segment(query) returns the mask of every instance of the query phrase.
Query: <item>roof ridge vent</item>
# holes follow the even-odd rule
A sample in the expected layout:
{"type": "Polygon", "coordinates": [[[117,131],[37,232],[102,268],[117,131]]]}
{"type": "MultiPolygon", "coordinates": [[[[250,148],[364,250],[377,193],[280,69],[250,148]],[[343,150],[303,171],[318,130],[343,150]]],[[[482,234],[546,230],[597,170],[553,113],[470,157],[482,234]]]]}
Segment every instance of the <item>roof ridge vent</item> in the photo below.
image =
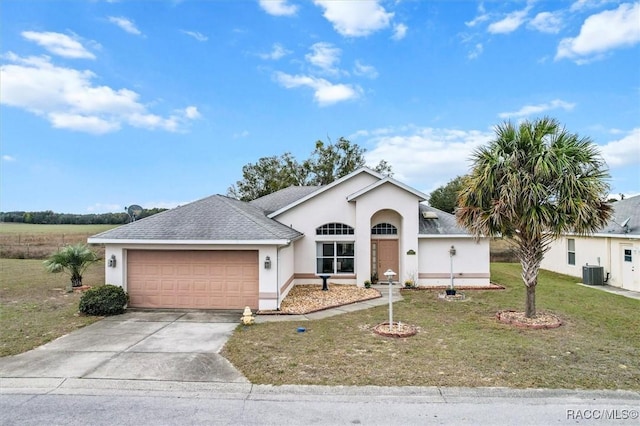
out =
{"type": "Polygon", "coordinates": [[[431,211],[423,211],[422,214],[423,219],[438,219],[438,215],[435,212],[431,211]]]}

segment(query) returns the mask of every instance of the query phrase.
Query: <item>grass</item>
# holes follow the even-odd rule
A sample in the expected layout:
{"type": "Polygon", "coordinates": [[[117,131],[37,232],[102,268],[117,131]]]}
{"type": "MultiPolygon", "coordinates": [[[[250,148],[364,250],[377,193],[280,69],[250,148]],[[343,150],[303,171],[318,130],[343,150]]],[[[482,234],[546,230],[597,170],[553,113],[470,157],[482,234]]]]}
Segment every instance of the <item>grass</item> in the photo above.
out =
{"type": "Polygon", "coordinates": [[[489,386],[640,390],[640,301],[627,298],[576,285],[575,278],[542,271],[537,292],[537,309],[554,313],[563,319],[564,326],[550,330],[521,329],[495,321],[495,312],[505,309],[524,310],[524,291],[518,264],[494,264],[492,268],[492,280],[505,286],[501,291],[467,291],[468,300],[464,302],[439,301],[433,291],[410,291],[404,293],[405,300],[394,304],[394,319],[418,326],[420,331],[416,336],[403,339],[384,338],[373,333],[371,327],[387,319],[388,311],[384,306],[315,321],[262,323],[251,327],[239,327],[223,349],[223,354],[254,383],[289,384],[419,386],[489,386]],[[297,326],[306,326],[306,333],[296,333],[297,326]]]}
{"type": "Polygon", "coordinates": [[[93,235],[113,228],[120,225],[106,225],[102,224],[86,225],[76,225],[64,224],[60,225],[52,224],[35,224],[13,223],[0,223],[0,234],[6,234],[13,235],[22,234],[26,236],[36,234],[67,234],[71,235],[78,234],[88,234],[93,235]]]}
{"type": "MultiPolygon", "coordinates": [[[[65,274],[51,274],[46,272],[40,260],[0,259],[0,301],[1,305],[0,322],[0,356],[12,355],[27,351],[81,327],[97,321],[98,317],[83,316],[78,314],[79,293],[68,294],[64,292],[69,277],[65,274]]],[[[88,269],[83,278],[83,284],[94,286],[104,284],[104,262],[97,262],[88,269]]]]}
{"type": "MultiPolygon", "coordinates": [[[[86,243],[88,237],[113,228],[118,225],[46,225],[11,223],[0,223],[0,258],[27,259],[44,259],[53,252],[69,244],[86,243]]],[[[104,250],[101,246],[94,249],[102,255],[104,250]]]]}

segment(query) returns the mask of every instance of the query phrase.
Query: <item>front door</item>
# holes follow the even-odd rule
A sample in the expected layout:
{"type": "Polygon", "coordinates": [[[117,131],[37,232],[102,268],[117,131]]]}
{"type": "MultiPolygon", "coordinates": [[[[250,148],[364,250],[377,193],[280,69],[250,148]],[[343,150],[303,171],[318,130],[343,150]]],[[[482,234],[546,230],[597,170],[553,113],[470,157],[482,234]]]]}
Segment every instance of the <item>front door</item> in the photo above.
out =
{"type": "Polygon", "coordinates": [[[622,271],[622,287],[628,289],[633,289],[633,276],[634,268],[632,250],[632,245],[628,244],[621,244],[622,271]]]}
{"type": "Polygon", "coordinates": [[[393,278],[397,281],[399,274],[399,265],[398,244],[398,240],[384,239],[379,240],[372,240],[372,260],[377,263],[376,269],[372,269],[377,272],[379,283],[386,280],[384,273],[389,269],[393,270],[397,275],[393,278]]]}

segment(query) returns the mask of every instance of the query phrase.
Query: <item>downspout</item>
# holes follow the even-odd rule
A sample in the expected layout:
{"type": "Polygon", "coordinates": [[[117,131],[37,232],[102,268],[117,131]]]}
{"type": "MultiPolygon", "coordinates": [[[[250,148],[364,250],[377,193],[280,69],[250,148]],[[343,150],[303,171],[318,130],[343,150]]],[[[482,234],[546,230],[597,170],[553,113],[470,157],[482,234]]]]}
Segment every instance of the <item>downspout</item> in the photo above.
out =
{"type": "Polygon", "coordinates": [[[281,247],[279,246],[277,247],[276,260],[277,265],[276,272],[276,285],[277,303],[276,310],[279,311],[280,309],[280,283],[279,279],[280,273],[279,275],[280,267],[280,251],[281,247]]]}

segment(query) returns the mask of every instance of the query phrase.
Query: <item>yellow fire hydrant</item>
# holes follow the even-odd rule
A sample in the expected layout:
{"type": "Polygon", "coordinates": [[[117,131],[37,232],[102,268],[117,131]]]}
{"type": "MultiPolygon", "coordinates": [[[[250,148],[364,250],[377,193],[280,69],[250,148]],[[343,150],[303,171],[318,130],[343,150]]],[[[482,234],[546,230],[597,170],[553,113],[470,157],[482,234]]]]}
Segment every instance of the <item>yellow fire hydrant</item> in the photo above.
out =
{"type": "Polygon", "coordinates": [[[252,325],[255,323],[255,319],[250,308],[247,305],[244,310],[243,314],[241,318],[241,321],[243,325],[252,325]]]}

